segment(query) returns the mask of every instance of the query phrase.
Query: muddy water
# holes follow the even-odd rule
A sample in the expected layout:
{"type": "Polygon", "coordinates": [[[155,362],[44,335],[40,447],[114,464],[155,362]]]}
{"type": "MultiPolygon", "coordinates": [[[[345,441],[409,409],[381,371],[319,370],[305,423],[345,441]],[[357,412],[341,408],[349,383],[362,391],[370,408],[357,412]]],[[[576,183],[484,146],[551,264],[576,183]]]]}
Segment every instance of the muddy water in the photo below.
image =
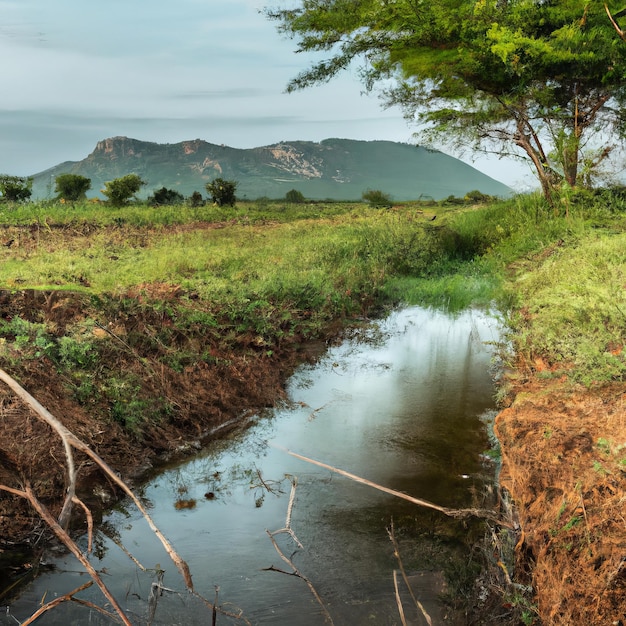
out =
{"type": "MultiPolygon", "coordinates": [[[[255,420],[251,427],[201,452],[195,459],[161,473],[141,491],[156,522],[190,566],[196,590],[232,614],[241,610],[251,624],[323,625],[323,612],[303,579],[266,568],[294,571],[277,553],[266,531],[285,528],[292,480],[298,478],[290,525],[303,547],[299,549],[286,532],[275,536],[277,545],[316,589],[336,625],[401,624],[394,594],[393,572],[398,566],[387,531],[392,519],[404,566],[435,623],[448,623],[436,595],[444,589],[444,575],[459,578],[469,558],[463,540],[472,528],[288,455],[285,448],[343,469],[390,488],[449,507],[463,507],[478,504],[494,473],[481,454],[488,446],[483,419],[493,404],[490,343],[498,340],[495,320],[473,310],[454,317],[431,310],[411,308],[396,313],[330,350],[317,365],[300,369],[289,382],[289,405],[255,420]]],[[[179,593],[163,592],[156,605],[153,624],[211,624],[211,615],[201,603],[187,594],[179,574],[148,527],[131,505],[112,512],[97,537],[96,555],[91,559],[134,622],[146,624],[151,606],[148,599],[155,571],[142,572],[110,539],[115,536],[146,568],[164,569],[163,585],[179,593]]],[[[0,619],[0,624],[13,624],[29,615],[44,596],[49,600],[79,586],[88,579],[71,557],[56,560],[57,571],[40,577],[0,619]]],[[[111,622],[93,610],[66,603],[42,617],[38,624],[103,624],[111,622]]],[[[408,624],[425,624],[400,583],[408,624]]],[[[79,596],[102,604],[99,591],[90,589],[79,596]]],[[[218,613],[217,624],[245,623],[218,613]]]]}

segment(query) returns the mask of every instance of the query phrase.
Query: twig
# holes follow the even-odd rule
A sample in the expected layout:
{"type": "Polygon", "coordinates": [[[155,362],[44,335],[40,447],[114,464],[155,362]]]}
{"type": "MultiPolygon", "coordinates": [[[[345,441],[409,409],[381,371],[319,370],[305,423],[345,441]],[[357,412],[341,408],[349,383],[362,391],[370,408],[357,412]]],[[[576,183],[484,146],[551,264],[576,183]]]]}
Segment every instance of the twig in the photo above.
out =
{"type": "Polygon", "coordinates": [[[397,570],[393,570],[393,578],[395,594],[396,601],[401,621],[403,626],[407,626],[407,623],[405,617],[402,603],[399,592],[397,576],[397,570]]]}
{"type": "MultiPolygon", "coordinates": [[[[397,559],[400,571],[406,586],[415,605],[417,607],[424,617],[429,626],[432,626],[432,622],[431,618],[426,610],[419,600],[415,596],[409,581],[401,559],[399,546],[395,537],[394,527],[392,519],[389,529],[387,528],[388,535],[394,548],[394,555],[397,559]]],[[[396,572],[394,569],[394,585],[395,583],[396,572]]]]}
{"type": "Polygon", "coordinates": [[[298,548],[303,549],[303,546],[295,534],[291,527],[291,519],[293,508],[295,501],[295,496],[297,484],[297,477],[292,477],[291,481],[292,485],[286,517],[285,527],[275,531],[266,531],[272,537],[275,535],[282,533],[286,533],[290,535],[293,540],[296,544],[298,548]]]}
{"type": "Polygon", "coordinates": [[[162,582],[164,574],[164,570],[158,569],[156,573],[157,575],[157,583],[153,582],[151,585],[148,601],[148,617],[147,622],[149,626],[151,625],[156,613],[158,598],[162,593],[162,582]]]}
{"type": "MultiPolygon", "coordinates": [[[[622,40],[626,41],[626,32],[620,28],[610,11],[607,4],[605,2],[604,7],[606,12],[614,28],[619,36],[622,40]]],[[[622,11],[618,12],[622,14],[622,11]]]]}
{"type": "Polygon", "coordinates": [[[332,618],[315,588],[312,583],[305,575],[300,572],[291,559],[284,554],[278,545],[275,539],[275,535],[282,533],[286,533],[290,535],[300,549],[304,548],[291,528],[291,519],[295,498],[297,483],[297,477],[291,477],[292,487],[286,517],[285,527],[272,532],[266,529],[266,531],[276,551],[282,560],[292,568],[292,573],[273,567],[263,568],[267,571],[274,571],[285,574],[295,576],[303,580],[307,585],[315,598],[320,605],[324,614],[326,622],[334,625],[332,618]]]}
{"type": "Polygon", "coordinates": [[[131,624],[124,612],[106,586],[97,572],[75,543],[50,512],[36,497],[29,485],[26,485],[24,492],[4,485],[0,485],[0,489],[27,499],[31,505],[63,544],[68,548],[81,563],[86,570],[116,611],[124,624],[130,626],[131,624]]]}
{"type": "Polygon", "coordinates": [[[238,620],[242,620],[247,626],[252,626],[251,622],[243,615],[243,612],[240,608],[238,613],[229,612],[225,610],[213,603],[212,603],[203,596],[195,591],[191,591],[192,595],[202,601],[212,612],[216,612],[227,617],[238,620]]]}
{"type": "MultiPolygon", "coordinates": [[[[281,559],[291,567],[293,571],[290,575],[296,576],[304,581],[307,585],[315,598],[320,605],[324,613],[326,621],[331,624],[334,624],[333,620],[312,583],[306,576],[299,571],[295,565],[281,550],[271,532],[266,530],[267,533],[274,547],[281,559]]],[[[265,570],[277,571],[277,572],[289,574],[289,572],[284,572],[279,569],[271,567],[265,570]]]]}
{"type": "Polygon", "coordinates": [[[416,498],[404,493],[388,488],[356,475],[319,461],[314,460],[284,448],[277,446],[288,454],[306,462],[316,465],[351,479],[356,482],[366,485],[383,492],[408,501],[423,507],[436,510],[450,517],[457,518],[462,518],[473,516],[488,519],[504,527],[511,528],[511,524],[497,516],[492,511],[477,509],[453,509],[435,504],[425,500],[416,498]]]}
{"type": "Polygon", "coordinates": [[[87,522],[88,530],[88,544],[87,553],[92,553],[93,535],[93,517],[90,510],[78,497],[74,496],[72,499],[72,501],[80,506],[83,510],[85,514],[87,522]]]}
{"type": "Polygon", "coordinates": [[[123,551],[130,560],[140,569],[144,572],[148,571],[146,567],[142,565],[134,555],[119,541],[113,537],[105,533],[102,533],[109,539],[116,544],[119,549],[123,551]]]}
{"type": "Polygon", "coordinates": [[[65,601],[70,601],[98,612],[110,619],[116,622],[120,621],[115,614],[92,602],[74,597],[74,595],[87,588],[93,585],[93,581],[89,581],[84,584],[73,591],[66,594],[51,601],[39,609],[24,622],[18,622],[23,626],[27,626],[33,623],[45,612],[65,601]]]}

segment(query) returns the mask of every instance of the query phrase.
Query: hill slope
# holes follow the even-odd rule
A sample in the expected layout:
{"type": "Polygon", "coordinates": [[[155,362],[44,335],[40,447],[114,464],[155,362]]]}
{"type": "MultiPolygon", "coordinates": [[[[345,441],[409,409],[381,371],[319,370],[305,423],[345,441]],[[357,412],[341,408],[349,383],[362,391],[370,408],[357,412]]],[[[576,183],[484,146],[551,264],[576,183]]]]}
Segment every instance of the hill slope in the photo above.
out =
{"type": "Polygon", "coordinates": [[[96,196],[106,181],[131,173],[138,173],[147,183],[143,190],[143,197],[164,186],[188,196],[194,191],[205,193],[205,184],[217,177],[238,181],[237,197],[251,199],[262,197],[282,198],[288,190],[296,189],[310,199],[358,200],[366,189],[380,189],[397,201],[417,199],[421,197],[440,199],[452,195],[461,197],[472,190],[503,197],[511,194],[510,188],[460,161],[443,153],[408,144],[384,141],[361,141],[342,139],[328,139],[319,143],[300,141],[286,142],[250,149],[239,149],[212,144],[199,139],[172,144],[160,144],[123,137],[114,137],[99,142],[93,152],[81,161],[62,163],[34,176],[34,196],[40,198],[53,196],[55,176],[62,173],[76,173],[92,179],[91,196],[96,196]]]}

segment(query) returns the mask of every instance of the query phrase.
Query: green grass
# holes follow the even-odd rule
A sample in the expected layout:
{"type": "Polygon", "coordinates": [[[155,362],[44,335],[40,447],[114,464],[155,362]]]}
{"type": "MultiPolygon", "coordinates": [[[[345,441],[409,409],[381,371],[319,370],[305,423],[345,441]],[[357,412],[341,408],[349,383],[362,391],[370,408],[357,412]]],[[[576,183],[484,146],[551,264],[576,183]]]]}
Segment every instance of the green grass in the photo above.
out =
{"type": "MultiPolygon", "coordinates": [[[[95,203],[69,204],[47,203],[0,207],[0,224],[4,225],[3,241],[17,240],[13,245],[0,247],[0,286],[7,289],[70,290],[105,298],[124,298],[132,291],[128,307],[137,306],[136,297],[148,284],[161,283],[179,287],[184,295],[173,314],[181,329],[196,328],[211,320],[214,327],[228,322],[237,332],[249,328],[263,337],[269,349],[287,333],[311,336],[332,319],[365,315],[380,306],[411,303],[457,310],[473,304],[497,309],[509,324],[509,343],[529,362],[538,355],[553,365],[550,375],[564,375],[586,384],[623,378],[625,372],[626,316],[624,244],[626,202],[618,191],[568,195],[553,208],[535,194],[478,205],[408,203],[390,210],[373,209],[361,203],[292,204],[268,201],[238,204],[235,208],[130,206],[118,209],[95,203]]],[[[145,290],[146,307],[156,297],[145,290]]],[[[170,356],[174,364],[189,357],[170,356]]]]}

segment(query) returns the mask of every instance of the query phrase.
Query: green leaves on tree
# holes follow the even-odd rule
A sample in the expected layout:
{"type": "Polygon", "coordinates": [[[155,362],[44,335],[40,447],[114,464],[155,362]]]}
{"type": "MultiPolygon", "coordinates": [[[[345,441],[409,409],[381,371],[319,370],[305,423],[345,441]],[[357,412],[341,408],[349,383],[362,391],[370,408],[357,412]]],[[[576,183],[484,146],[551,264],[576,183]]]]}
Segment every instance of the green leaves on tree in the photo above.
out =
{"type": "Polygon", "coordinates": [[[621,16],[616,7],[586,0],[555,0],[547,2],[484,0],[357,0],[299,0],[289,9],[265,9],[266,17],[277,22],[279,31],[296,40],[297,51],[323,53],[324,57],[292,79],[287,89],[299,89],[327,81],[360,60],[360,75],[368,91],[378,87],[386,105],[400,105],[410,121],[420,123],[420,141],[529,159],[547,198],[562,184],[572,187],[591,184],[597,171],[626,132],[626,46],[609,15],[621,16]]]}
{"type": "Polygon", "coordinates": [[[233,181],[228,181],[221,178],[216,178],[211,182],[206,184],[205,187],[211,198],[213,203],[219,206],[234,206],[236,199],[235,193],[237,186],[237,182],[233,181]]]}
{"type": "Polygon", "coordinates": [[[113,206],[123,206],[129,202],[146,182],[141,179],[137,174],[129,174],[105,183],[105,187],[102,192],[113,206]]]}
{"type": "Polygon", "coordinates": [[[84,199],[87,191],[91,188],[91,179],[78,174],[64,173],[55,177],[55,193],[57,193],[57,198],[72,202],[84,199]]]}
{"type": "Polygon", "coordinates": [[[0,175],[0,192],[2,195],[2,200],[9,202],[20,202],[28,200],[32,194],[32,189],[33,179],[31,178],[8,175],[0,175]]]}

